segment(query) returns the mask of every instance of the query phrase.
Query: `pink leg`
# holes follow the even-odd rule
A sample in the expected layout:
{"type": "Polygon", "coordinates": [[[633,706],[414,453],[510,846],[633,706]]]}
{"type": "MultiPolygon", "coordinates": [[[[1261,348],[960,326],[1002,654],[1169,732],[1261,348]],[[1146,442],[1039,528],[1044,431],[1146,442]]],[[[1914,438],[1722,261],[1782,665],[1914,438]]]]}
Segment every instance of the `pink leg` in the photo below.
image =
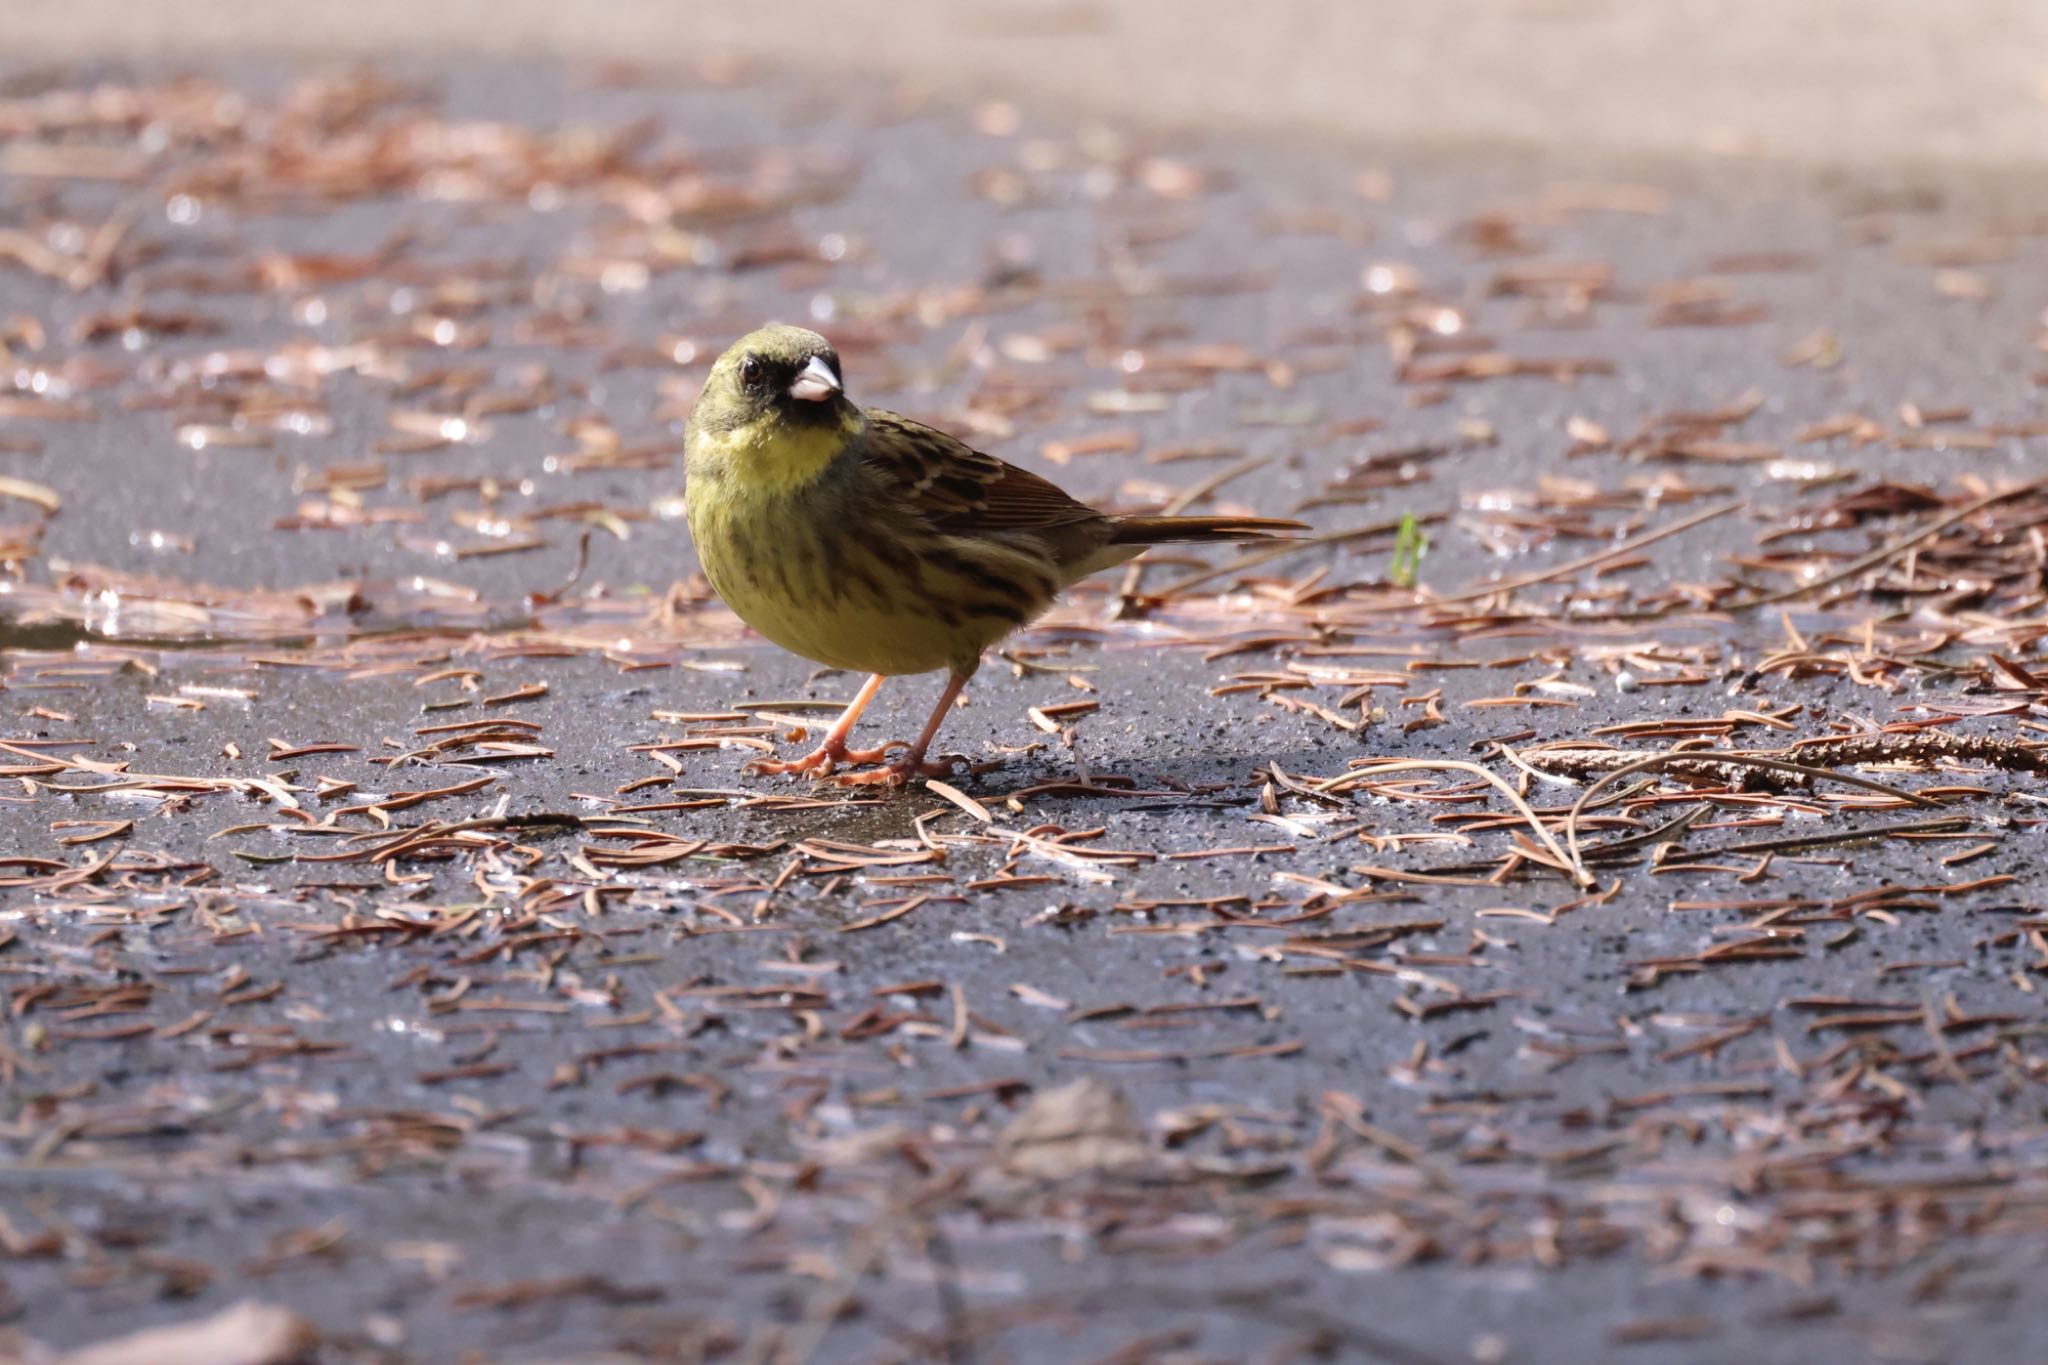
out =
{"type": "Polygon", "coordinates": [[[930,763],[924,758],[953,704],[968,681],[968,675],[955,673],[951,676],[918,740],[901,756],[881,767],[838,775],[830,780],[843,785],[906,784],[913,776],[942,777],[950,774],[957,760],[944,757],[930,763]]]}
{"type": "Polygon", "coordinates": [[[875,674],[868,679],[828,732],[818,748],[801,758],[793,760],[758,760],[746,765],[745,772],[766,775],[790,774],[824,776],[839,764],[869,764],[882,762],[892,744],[866,750],[849,749],[847,742],[858,719],[885,681],[884,675],[875,674]]]}

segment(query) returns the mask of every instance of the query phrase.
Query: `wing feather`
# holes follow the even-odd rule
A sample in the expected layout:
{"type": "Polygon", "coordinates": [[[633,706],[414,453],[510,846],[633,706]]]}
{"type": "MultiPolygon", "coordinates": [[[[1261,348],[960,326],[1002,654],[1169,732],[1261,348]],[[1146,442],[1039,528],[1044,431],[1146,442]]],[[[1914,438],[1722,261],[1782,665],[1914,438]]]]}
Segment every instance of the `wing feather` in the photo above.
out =
{"type": "Polygon", "coordinates": [[[953,532],[1050,529],[1100,519],[1102,514],[1075,499],[1044,478],[971,447],[938,430],[891,412],[869,409],[869,428],[862,452],[863,459],[896,495],[923,513],[938,528],[953,532]]]}

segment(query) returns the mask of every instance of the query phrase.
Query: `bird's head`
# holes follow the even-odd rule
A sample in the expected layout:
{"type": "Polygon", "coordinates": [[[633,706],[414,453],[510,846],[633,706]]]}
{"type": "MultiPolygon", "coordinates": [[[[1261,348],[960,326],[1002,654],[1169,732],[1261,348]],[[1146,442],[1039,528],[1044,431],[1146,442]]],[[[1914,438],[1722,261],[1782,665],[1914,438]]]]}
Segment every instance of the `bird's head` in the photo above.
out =
{"type": "Polygon", "coordinates": [[[752,473],[781,481],[808,479],[862,430],[864,420],[857,406],[845,396],[838,355],[824,336],[796,326],[772,323],[735,342],[711,367],[689,423],[694,444],[714,447],[752,473]]]}

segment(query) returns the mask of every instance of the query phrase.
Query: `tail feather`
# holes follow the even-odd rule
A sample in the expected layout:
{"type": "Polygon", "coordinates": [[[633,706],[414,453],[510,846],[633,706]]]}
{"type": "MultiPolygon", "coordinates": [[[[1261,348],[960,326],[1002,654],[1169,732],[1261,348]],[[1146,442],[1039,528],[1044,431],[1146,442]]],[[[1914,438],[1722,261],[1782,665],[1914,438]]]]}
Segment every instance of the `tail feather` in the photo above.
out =
{"type": "Polygon", "coordinates": [[[1126,516],[1114,519],[1109,541],[1111,545],[1145,545],[1165,543],[1201,543],[1282,539],[1277,533],[1311,529],[1306,523],[1288,519],[1241,516],[1126,516]]]}

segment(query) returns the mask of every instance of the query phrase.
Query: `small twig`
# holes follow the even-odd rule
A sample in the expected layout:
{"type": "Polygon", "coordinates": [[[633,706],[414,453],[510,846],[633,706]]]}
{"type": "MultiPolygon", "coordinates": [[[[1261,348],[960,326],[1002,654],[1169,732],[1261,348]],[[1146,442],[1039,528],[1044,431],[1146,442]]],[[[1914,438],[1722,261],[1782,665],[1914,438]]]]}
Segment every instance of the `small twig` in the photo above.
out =
{"type": "MultiPolygon", "coordinates": [[[[1578,825],[1587,802],[1601,788],[1624,776],[1697,760],[1700,755],[1683,752],[1649,755],[1603,774],[1581,791],[1566,819],[1566,841],[1570,851],[1567,862],[1582,886],[1591,884],[1580,853],[1578,825]]],[[[1813,780],[1829,780],[1875,792],[1921,807],[1938,808],[1937,802],[1869,780],[1820,768],[1752,755],[1722,752],[1714,756],[1717,762],[1802,774],[1813,780]]]]}
{"type": "Polygon", "coordinates": [[[1586,855],[1593,856],[1622,852],[1665,843],[1674,843],[1689,834],[1694,826],[1711,812],[1711,804],[1703,802],[1686,810],[1676,817],[1652,828],[1604,841],[1585,850],[1586,855]]]}
{"type": "Polygon", "coordinates": [[[1574,575],[1743,508],[1746,503],[1734,501],[1708,508],[1669,525],[1628,538],[1596,553],[1578,558],[1552,568],[1499,581],[1450,596],[1430,598],[1412,605],[1435,607],[1479,600],[1574,575]]]}
{"type": "MultiPolygon", "coordinates": [[[[1865,826],[1829,833],[1739,842],[1704,850],[1674,850],[1666,859],[1666,867],[1705,858],[1733,854],[1773,853],[1834,846],[1866,839],[1874,839],[1900,835],[1954,832],[1971,824],[1969,816],[1951,816],[1932,820],[1865,826]]],[[[1600,845],[1586,851],[1596,853],[1606,846],[1600,845]]]]}
{"type": "Polygon", "coordinates": [[[1941,1065],[1941,1069],[1975,1102],[1981,1111],[1984,1107],[1984,1097],[1979,1091],[1947,1042],[1941,1014],[1937,1007],[1932,987],[1923,989],[1922,1018],[1936,1058],[1941,1065]]]}
{"type": "MultiPolygon", "coordinates": [[[[1674,843],[1692,831],[1692,827],[1712,811],[1711,805],[1703,802],[1670,820],[1646,830],[1641,830],[1594,845],[1583,851],[1587,859],[1665,843],[1674,843]]],[[[1422,870],[1424,875],[1448,875],[1485,871],[1497,864],[1488,863],[1462,864],[1430,867],[1422,870]]]]}
{"type": "Polygon", "coordinates": [[[1905,554],[1954,525],[1996,504],[2015,499],[2048,487],[2048,479],[2036,479],[2009,489],[1978,498],[1910,534],[1861,557],[1842,569],[1812,581],[1734,603],[1722,604],[1718,609],[1728,611],[1744,611],[1791,601],[1834,586],[1880,567],[1905,554]]]}
{"type": "Polygon", "coordinates": [[[567,578],[553,589],[532,593],[529,600],[535,605],[552,604],[561,601],[582,579],[588,567],[590,546],[593,532],[586,528],[579,538],[575,564],[567,578]]]}
{"type": "MultiPolygon", "coordinates": [[[[1581,889],[1593,886],[1593,879],[1578,859],[1575,850],[1571,853],[1559,845],[1542,821],[1515,790],[1497,775],[1477,764],[1455,760],[1373,760],[1370,764],[1315,785],[1317,791],[1328,794],[1343,790],[1363,779],[1403,770],[1430,770],[1463,772],[1484,780],[1502,793],[1543,844],[1557,859],[1557,869],[1567,873],[1581,889]]],[[[1572,818],[1576,819],[1593,786],[1574,804],[1572,818]]]]}

